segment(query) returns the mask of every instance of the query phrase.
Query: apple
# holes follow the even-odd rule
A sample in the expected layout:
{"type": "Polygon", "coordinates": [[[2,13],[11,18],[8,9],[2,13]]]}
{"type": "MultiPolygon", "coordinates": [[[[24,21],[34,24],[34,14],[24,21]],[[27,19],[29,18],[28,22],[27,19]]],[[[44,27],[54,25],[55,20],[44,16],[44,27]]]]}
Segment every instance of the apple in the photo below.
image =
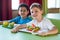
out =
{"type": "Polygon", "coordinates": [[[9,27],[10,29],[14,27],[14,22],[13,22],[9,23],[8,29],[9,27]]]}
{"type": "Polygon", "coordinates": [[[14,26],[14,22],[10,23],[9,22],[10,26],[14,26]]]}
{"type": "Polygon", "coordinates": [[[9,23],[8,21],[4,21],[3,23],[3,27],[8,27],[9,23]]]}

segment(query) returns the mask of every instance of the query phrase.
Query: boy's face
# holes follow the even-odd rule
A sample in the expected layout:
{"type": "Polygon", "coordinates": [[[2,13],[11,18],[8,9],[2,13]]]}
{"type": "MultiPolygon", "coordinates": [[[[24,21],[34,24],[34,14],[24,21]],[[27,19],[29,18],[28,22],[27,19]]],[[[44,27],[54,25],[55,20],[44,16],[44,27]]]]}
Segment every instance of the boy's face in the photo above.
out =
{"type": "Polygon", "coordinates": [[[19,15],[22,17],[27,17],[27,16],[29,12],[25,7],[20,7],[19,10],[19,15]]]}
{"type": "Polygon", "coordinates": [[[30,9],[31,15],[34,19],[35,18],[41,17],[41,16],[43,12],[43,11],[36,7],[32,7],[34,8],[30,9]]]}

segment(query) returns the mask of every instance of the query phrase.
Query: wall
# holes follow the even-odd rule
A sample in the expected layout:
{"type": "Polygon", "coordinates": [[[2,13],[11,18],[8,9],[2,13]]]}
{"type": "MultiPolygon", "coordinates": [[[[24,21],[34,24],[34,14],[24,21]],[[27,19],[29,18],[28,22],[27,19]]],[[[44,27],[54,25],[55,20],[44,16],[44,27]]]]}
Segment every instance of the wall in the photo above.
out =
{"type": "Polygon", "coordinates": [[[60,8],[50,8],[49,10],[48,8],[48,13],[59,13],[59,10],[60,8]]]}
{"type": "Polygon", "coordinates": [[[18,15],[18,11],[16,10],[12,10],[12,18],[16,17],[18,15]]]}

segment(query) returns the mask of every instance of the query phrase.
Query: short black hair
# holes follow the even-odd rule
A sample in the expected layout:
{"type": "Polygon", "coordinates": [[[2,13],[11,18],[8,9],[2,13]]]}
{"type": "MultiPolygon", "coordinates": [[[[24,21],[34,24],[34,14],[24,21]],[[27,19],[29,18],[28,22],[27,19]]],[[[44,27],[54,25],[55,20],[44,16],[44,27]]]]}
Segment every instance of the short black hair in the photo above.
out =
{"type": "Polygon", "coordinates": [[[28,10],[26,11],[29,11],[29,14],[27,16],[31,15],[29,9],[29,6],[28,5],[24,3],[20,3],[19,8],[18,6],[18,11],[20,7],[24,7],[28,10]]]}
{"type": "Polygon", "coordinates": [[[33,7],[36,7],[40,9],[41,10],[42,10],[42,6],[38,3],[33,3],[30,7],[31,10],[33,7]]]}
{"type": "Polygon", "coordinates": [[[20,7],[25,7],[27,10],[28,12],[29,8],[28,5],[23,3],[21,3],[18,8],[18,11],[20,7]]]}

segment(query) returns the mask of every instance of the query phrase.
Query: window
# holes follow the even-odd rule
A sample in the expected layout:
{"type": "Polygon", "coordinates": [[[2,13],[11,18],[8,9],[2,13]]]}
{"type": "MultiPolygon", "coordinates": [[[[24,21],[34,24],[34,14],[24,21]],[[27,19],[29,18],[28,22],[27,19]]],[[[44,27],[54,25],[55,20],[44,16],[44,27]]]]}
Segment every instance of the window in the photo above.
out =
{"type": "Polygon", "coordinates": [[[17,10],[19,5],[19,0],[12,0],[12,10],[17,10]]]}
{"type": "Polygon", "coordinates": [[[60,8],[59,1],[60,3],[60,0],[48,0],[48,8],[60,8]]]}

